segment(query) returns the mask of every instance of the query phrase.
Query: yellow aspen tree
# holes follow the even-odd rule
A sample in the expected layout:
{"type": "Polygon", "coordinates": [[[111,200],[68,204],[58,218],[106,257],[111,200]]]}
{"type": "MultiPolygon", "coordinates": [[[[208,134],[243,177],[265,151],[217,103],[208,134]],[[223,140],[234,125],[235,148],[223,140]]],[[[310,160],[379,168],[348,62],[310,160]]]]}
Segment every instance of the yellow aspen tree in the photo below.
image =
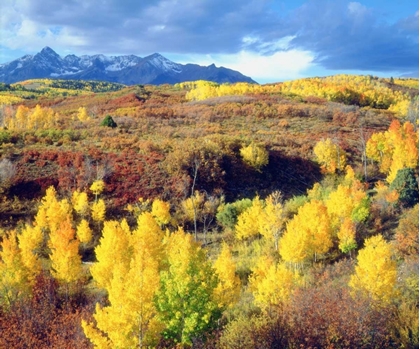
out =
{"type": "Polygon", "coordinates": [[[263,257],[258,262],[249,279],[250,286],[254,299],[255,304],[261,308],[265,312],[266,312],[273,307],[279,307],[289,299],[295,287],[295,273],[287,268],[285,264],[281,263],[276,264],[268,258],[263,257]]]}
{"type": "Polygon", "coordinates": [[[59,226],[56,230],[51,230],[50,235],[49,246],[51,250],[50,258],[51,262],[52,275],[60,282],[67,284],[73,283],[80,279],[82,272],[82,268],[81,257],[78,252],[79,250],[79,242],[76,237],[75,231],[72,227],[70,217],[67,217],[59,226]]]}
{"type": "Polygon", "coordinates": [[[9,129],[16,130],[22,130],[26,129],[28,117],[30,110],[29,108],[22,105],[19,105],[17,109],[15,116],[15,117],[10,120],[8,125],[6,125],[9,129]]]}
{"type": "Polygon", "coordinates": [[[342,223],[338,232],[337,231],[337,235],[339,242],[339,248],[342,252],[347,253],[351,251],[352,250],[357,248],[356,237],[356,229],[355,225],[351,219],[352,218],[346,217],[342,223]]]}
{"type": "Polygon", "coordinates": [[[265,201],[264,207],[259,217],[259,233],[265,237],[269,241],[273,242],[277,251],[278,248],[278,240],[282,231],[285,218],[283,207],[280,201],[279,193],[269,196],[265,201]]]}
{"type": "Polygon", "coordinates": [[[351,218],[355,222],[361,222],[366,219],[369,213],[369,207],[367,194],[364,190],[356,189],[343,185],[339,185],[335,191],[331,193],[326,201],[326,205],[330,216],[333,227],[339,227],[343,220],[347,217],[351,218]]]}
{"type": "Polygon", "coordinates": [[[92,203],[91,210],[91,215],[93,220],[99,222],[104,221],[106,212],[106,207],[105,203],[103,199],[100,199],[92,203]]]}
{"type": "Polygon", "coordinates": [[[386,133],[382,132],[380,133],[374,133],[368,141],[366,145],[366,155],[371,159],[379,163],[379,168],[382,173],[386,173],[388,172],[392,162],[393,148],[392,144],[390,143],[386,133]]]}
{"type": "Polygon", "coordinates": [[[107,288],[109,305],[104,307],[97,304],[94,316],[96,324],[81,322],[86,335],[97,348],[142,348],[156,345],[159,337],[160,327],[156,317],[156,310],[153,300],[159,285],[159,263],[153,254],[146,239],[147,235],[143,234],[134,240],[133,252],[128,269],[124,263],[116,263],[108,272],[112,275],[107,288]]]}
{"type": "Polygon", "coordinates": [[[186,220],[186,221],[191,222],[197,221],[201,219],[202,209],[205,200],[204,193],[200,193],[199,191],[195,191],[194,195],[186,199],[181,203],[182,211],[186,220]]]}
{"type": "Polygon", "coordinates": [[[137,228],[133,231],[131,239],[131,245],[136,247],[137,241],[145,241],[149,249],[153,255],[155,259],[161,262],[163,255],[162,242],[164,238],[164,234],[159,225],[155,219],[150,212],[144,212],[139,215],[137,222],[137,228]]]}
{"type": "Polygon", "coordinates": [[[70,204],[66,198],[60,201],[57,200],[55,188],[52,186],[47,189],[46,194],[42,199],[37,214],[35,218],[35,223],[41,230],[45,231],[52,230],[56,230],[61,223],[71,214],[72,209],[70,204]]]}
{"type": "Polygon", "coordinates": [[[355,272],[351,277],[349,284],[354,291],[359,291],[364,295],[370,297],[375,300],[386,304],[392,301],[396,295],[397,269],[396,261],[393,257],[392,248],[390,244],[386,242],[381,235],[377,235],[365,240],[364,248],[359,251],[355,272]]]}
{"type": "Polygon", "coordinates": [[[77,117],[81,122],[85,122],[85,121],[89,120],[89,116],[85,107],[79,107],[78,110],[77,117]]]}
{"type": "Polygon", "coordinates": [[[167,202],[163,201],[159,199],[155,199],[152,204],[152,208],[151,213],[158,223],[161,226],[165,225],[169,223],[171,219],[170,208],[170,204],[167,202]]]}
{"type": "Polygon", "coordinates": [[[335,145],[329,137],[325,140],[320,140],[315,146],[313,150],[316,157],[317,162],[321,165],[321,169],[327,173],[334,173],[338,170],[341,171],[345,168],[346,164],[346,156],[344,151],[336,144],[335,145]]]}
{"type": "Polygon", "coordinates": [[[35,108],[30,113],[28,118],[27,125],[26,125],[28,129],[42,129],[41,125],[43,124],[44,115],[44,111],[42,107],[41,106],[37,104],[35,108]]]}
{"type": "Polygon", "coordinates": [[[130,236],[118,221],[105,221],[102,232],[102,236],[99,241],[99,245],[95,248],[95,253],[97,262],[91,266],[90,271],[92,276],[99,287],[105,289],[109,289],[113,273],[113,268],[117,265],[121,264],[121,268],[128,271],[132,253],[132,249],[130,247],[130,236]]]}
{"type": "Polygon", "coordinates": [[[72,197],[71,201],[72,201],[73,208],[76,212],[82,216],[86,216],[87,215],[89,211],[89,207],[88,196],[86,192],[81,192],[77,190],[72,193],[72,197]]]}
{"type": "Polygon", "coordinates": [[[240,154],[244,162],[259,171],[261,171],[261,168],[267,165],[269,161],[269,154],[267,150],[263,146],[255,144],[253,141],[249,146],[240,149],[240,154]]]}
{"type": "Polygon", "coordinates": [[[92,239],[92,231],[87,220],[83,219],[82,219],[77,227],[76,232],[77,237],[78,239],[81,243],[85,244],[89,243],[92,239]]]}
{"type": "Polygon", "coordinates": [[[23,297],[26,297],[30,292],[30,275],[22,260],[22,255],[21,255],[17,240],[17,235],[16,231],[11,231],[3,240],[0,245],[1,246],[0,253],[0,304],[6,307],[10,307],[15,301],[23,297]]]}
{"type": "Polygon", "coordinates": [[[393,122],[390,126],[391,141],[394,146],[394,149],[392,161],[387,179],[388,183],[392,183],[396,177],[399,170],[406,168],[417,168],[419,161],[419,148],[418,150],[419,135],[418,130],[415,130],[413,124],[409,122],[405,122],[402,126],[399,122],[393,122]]]}
{"type": "Polygon", "coordinates": [[[253,199],[251,207],[248,208],[239,215],[237,222],[235,226],[235,234],[237,239],[241,240],[256,236],[260,233],[260,218],[263,213],[263,206],[262,202],[258,196],[253,199]]]}
{"type": "Polygon", "coordinates": [[[213,265],[219,280],[218,284],[214,291],[215,297],[218,303],[219,308],[224,309],[230,308],[234,306],[239,299],[240,291],[240,280],[236,273],[236,266],[231,253],[229,247],[226,243],[222,243],[221,252],[216,260],[213,265]]]}
{"type": "Polygon", "coordinates": [[[90,189],[93,193],[95,196],[95,201],[97,201],[98,195],[100,195],[103,191],[105,187],[105,184],[103,180],[95,180],[90,187],[90,189]]]}
{"type": "Polygon", "coordinates": [[[337,188],[329,194],[328,198],[324,199],[330,219],[332,229],[336,233],[339,240],[339,249],[346,253],[357,247],[356,240],[356,224],[364,221],[369,216],[369,201],[368,196],[361,182],[355,178],[354,170],[349,166],[347,166],[347,172],[342,184],[339,184],[337,188]]]}
{"type": "Polygon", "coordinates": [[[41,126],[43,129],[54,128],[59,117],[59,114],[54,112],[54,110],[50,108],[46,108],[44,111],[43,119],[43,123],[41,126]]]}
{"type": "Polygon", "coordinates": [[[298,213],[287,223],[286,230],[279,243],[279,252],[282,258],[286,262],[292,263],[299,265],[313,257],[317,260],[317,255],[321,255],[327,252],[332,246],[332,233],[329,216],[326,208],[322,201],[312,200],[306,203],[298,209],[298,213]]]}
{"type": "Polygon", "coordinates": [[[39,253],[41,248],[43,244],[44,236],[41,230],[38,226],[32,227],[26,224],[21,233],[19,234],[18,239],[19,243],[18,243],[20,251],[21,251],[22,261],[29,273],[31,281],[40,273],[42,268],[41,261],[39,257],[39,253]]]}
{"type": "Polygon", "coordinates": [[[398,120],[394,120],[387,131],[375,134],[368,140],[366,149],[368,157],[378,162],[382,173],[387,174],[386,182],[392,183],[400,169],[407,168],[417,168],[419,159],[418,156],[419,152],[418,149],[419,133],[410,122],[406,122],[402,125],[398,120]]]}

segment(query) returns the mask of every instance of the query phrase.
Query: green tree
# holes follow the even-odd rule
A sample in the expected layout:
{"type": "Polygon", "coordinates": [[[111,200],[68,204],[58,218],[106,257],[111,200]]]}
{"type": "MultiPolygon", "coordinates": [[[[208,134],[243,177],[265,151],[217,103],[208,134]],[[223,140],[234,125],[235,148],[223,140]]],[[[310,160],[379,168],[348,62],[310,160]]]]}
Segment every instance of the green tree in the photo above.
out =
{"type": "Polygon", "coordinates": [[[214,296],[214,291],[218,284],[218,280],[215,272],[207,258],[205,252],[198,244],[194,242],[192,236],[184,233],[182,229],[169,236],[166,248],[167,262],[167,269],[161,272],[160,286],[155,299],[156,307],[158,311],[158,318],[165,326],[163,333],[164,338],[183,345],[191,345],[194,338],[198,338],[213,327],[221,315],[221,311],[214,296]]]}
{"type": "Polygon", "coordinates": [[[418,184],[415,173],[414,169],[410,168],[399,169],[393,182],[391,183],[389,189],[398,191],[399,197],[399,201],[403,206],[410,207],[414,206],[415,204],[419,202],[419,193],[418,184]]]}
{"type": "Polygon", "coordinates": [[[107,115],[103,120],[100,125],[101,126],[109,127],[113,128],[117,127],[117,125],[116,123],[110,115],[107,115]]]}

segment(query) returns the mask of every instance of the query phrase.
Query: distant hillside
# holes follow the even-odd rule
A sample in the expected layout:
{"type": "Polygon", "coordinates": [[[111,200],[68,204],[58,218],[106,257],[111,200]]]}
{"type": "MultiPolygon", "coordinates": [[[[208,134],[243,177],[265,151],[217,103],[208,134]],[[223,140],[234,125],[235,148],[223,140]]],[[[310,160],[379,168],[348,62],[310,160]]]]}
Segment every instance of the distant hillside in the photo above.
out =
{"type": "Polygon", "coordinates": [[[134,55],[108,57],[100,54],[91,56],[85,55],[79,57],[74,55],[68,55],[63,58],[50,48],[46,46],[43,50],[35,55],[26,55],[9,63],[0,65],[0,82],[11,83],[30,79],[49,78],[80,80],[95,80],[119,83],[128,85],[143,84],[161,84],[168,83],[172,84],[186,81],[201,80],[213,81],[219,83],[228,83],[241,82],[256,83],[250,78],[237,71],[222,67],[217,67],[213,64],[206,67],[194,64],[179,64],[171,61],[157,53],[142,58],[134,55]]]}

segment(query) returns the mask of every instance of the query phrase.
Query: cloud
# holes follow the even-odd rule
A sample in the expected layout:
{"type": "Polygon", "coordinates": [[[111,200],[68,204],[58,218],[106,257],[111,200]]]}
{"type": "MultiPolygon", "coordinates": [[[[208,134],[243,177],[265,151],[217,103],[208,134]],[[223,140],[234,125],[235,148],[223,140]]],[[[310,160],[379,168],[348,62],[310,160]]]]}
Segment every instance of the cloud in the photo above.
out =
{"type": "Polygon", "coordinates": [[[379,20],[380,16],[372,9],[368,8],[357,2],[331,1],[310,1],[297,10],[289,22],[290,27],[297,31],[297,36],[290,42],[291,47],[309,50],[317,54],[314,62],[319,64],[328,69],[351,69],[381,71],[398,71],[405,72],[418,70],[419,53],[418,38],[418,13],[392,24],[379,20]]]}
{"type": "MultiPolygon", "coordinates": [[[[215,0],[185,0],[181,2],[176,0],[142,1],[129,0],[125,1],[115,0],[68,0],[64,1],[48,0],[5,0],[14,3],[16,17],[22,29],[29,21],[35,25],[38,32],[46,32],[50,26],[63,28],[55,36],[47,39],[53,43],[60,40],[65,33],[67,37],[75,37],[77,41],[72,45],[77,51],[111,53],[138,53],[149,54],[153,52],[202,53],[226,53],[238,51],[242,44],[242,37],[263,31],[274,22],[275,17],[268,12],[267,1],[215,0]],[[84,41],[79,40],[83,37],[84,41]]],[[[35,32],[25,33],[5,22],[2,29],[7,30],[9,38],[22,42],[22,46],[32,42],[31,49],[41,39],[35,32]]],[[[50,44],[44,40],[44,46],[50,44]]]]}
{"type": "Polygon", "coordinates": [[[98,53],[111,54],[131,54],[146,55],[156,52],[183,55],[209,55],[232,68],[242,66],[248,71],[255,71],[263,77],[262,68],[288,71],[303,72],[310,63],[332,70],[395,71],[405,74],[418,70],[418,12],[408,17],[393,22],[387,21],[383,10],[370,8],[357,1],[331,0],[309,0],[300,7],[282,12],[282,6],[274,6],[273,0],[140,0],[68,0],[64,1],[50,0],[4,0],[0,17],[0,47],[25,50],[33,53],[48,45],[61,53],[90,54],[98,53]],[[245,67],[245,59],[257,64],[255,68],[245,67]],[[290,64],[294,59],[296,64],[296,70],[290,64]]]}
{"type": "Polygon", "coordinates": [[[312,65],[313,57],[311,52],[292,49],[277,52],[271,55],[262,55],[252,51],[243,50],[238,53],[232,54],[224,54],[200,56],[188,56],[187,60],[183,61],[181,59],[180,63],[188,63],[192,62],[206,66],[214,63],[218,66],[224,66],[239,71],[243,74],[251,77],[255,80],[260,83],[278,82],[282,80],[294,79],[299,77],[303,77],[303,73],[312,65]]]}

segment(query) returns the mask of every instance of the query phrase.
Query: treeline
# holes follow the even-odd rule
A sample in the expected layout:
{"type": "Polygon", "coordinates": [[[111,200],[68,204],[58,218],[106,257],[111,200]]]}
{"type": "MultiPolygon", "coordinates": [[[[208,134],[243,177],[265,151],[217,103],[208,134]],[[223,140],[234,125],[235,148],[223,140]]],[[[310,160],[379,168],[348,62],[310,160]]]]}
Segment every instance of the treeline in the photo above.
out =
{"type": "Polygon", "coordinates": [[[259,85],[243,83],[231,84],[224,84],[220,85],[215,83],[204,81],[188,82],[179,84],[180,87],[188,90],[186,97],[191,100],[201,100],[228,95],[239,95],[261,93],[265,94],[278,93],[303,97],[317,97],[327,99],[325,100],[351,105],[356,105],[362,107],[369,107],[377,109],[388,109],[394,112],[399,116],[406,115],[412,101],[418,93],[418,80],[403,80],[399,79],[396,84],[409,87],[415,91],[403,91],[391,88],[390,84],[380,79],[369,76],[339,75],[322,78],[312,78],[300,79],[277,84],[259,85]]]}

